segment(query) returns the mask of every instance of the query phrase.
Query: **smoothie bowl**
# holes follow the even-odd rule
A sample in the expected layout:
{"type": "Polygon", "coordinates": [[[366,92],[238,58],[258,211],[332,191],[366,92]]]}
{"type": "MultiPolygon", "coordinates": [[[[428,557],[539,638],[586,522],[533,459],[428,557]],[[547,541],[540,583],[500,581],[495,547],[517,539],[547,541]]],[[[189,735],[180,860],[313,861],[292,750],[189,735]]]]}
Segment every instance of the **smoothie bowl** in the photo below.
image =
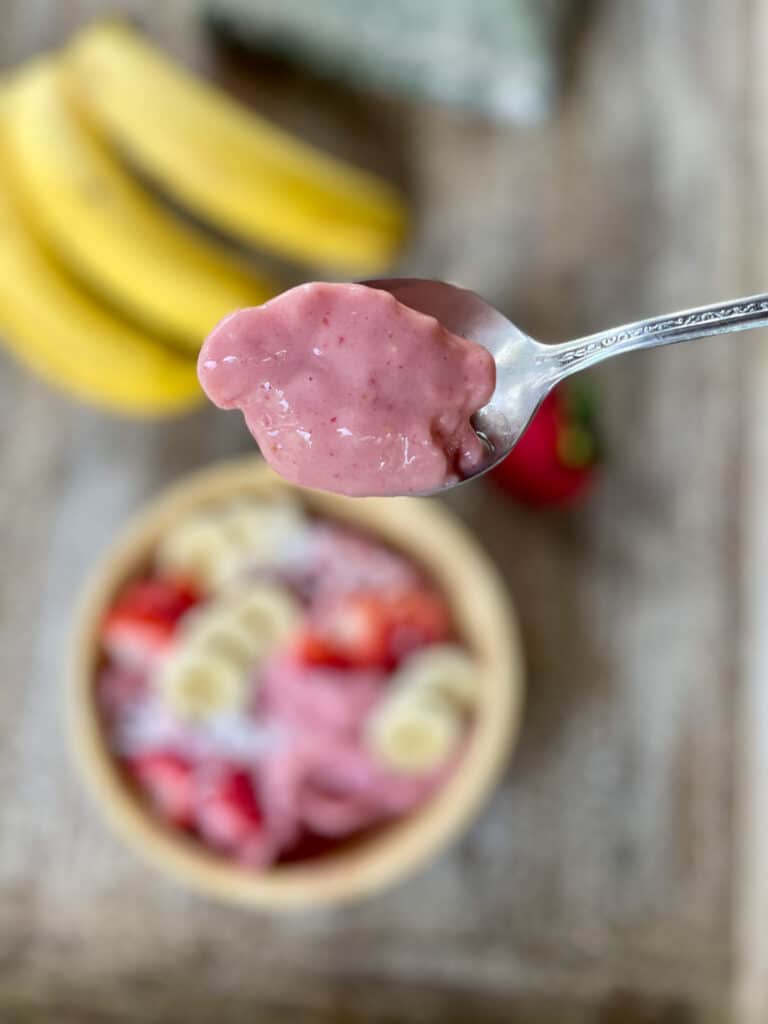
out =
{"type": "Polygon", "coordinates": [[[373,892],[416,869],[464,829],[498,780],[516,736],[523,676],[514,616],[495,571],[464,529],[435,502],[408,498],[356,500],[297,488],[281,480],[255,457],[200,472],[166,493],[129,527],[97,569],[78,616],[71,663],[71,708],[75,749],[90,787],[109,817],[131,844],[176,878],[214,896],[258,907],[302,907],[337,902],[373,892]]]}

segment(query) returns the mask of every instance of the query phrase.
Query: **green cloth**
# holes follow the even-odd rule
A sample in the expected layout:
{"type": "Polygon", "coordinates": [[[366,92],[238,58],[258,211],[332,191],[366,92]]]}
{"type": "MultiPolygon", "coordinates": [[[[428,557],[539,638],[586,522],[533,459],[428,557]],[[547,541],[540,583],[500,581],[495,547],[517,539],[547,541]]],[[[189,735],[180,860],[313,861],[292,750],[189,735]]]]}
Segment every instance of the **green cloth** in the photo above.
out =
{"type": "Polygon", "coordinates": [[[349,0],[200,0],[204,15],[211,24],[255,50],[278,55],[318,73],[356,84],[464,106],[510,121],[535,122],[550,112],[557,92],[559,43],[563,25],[576,0],[349,0]]]}

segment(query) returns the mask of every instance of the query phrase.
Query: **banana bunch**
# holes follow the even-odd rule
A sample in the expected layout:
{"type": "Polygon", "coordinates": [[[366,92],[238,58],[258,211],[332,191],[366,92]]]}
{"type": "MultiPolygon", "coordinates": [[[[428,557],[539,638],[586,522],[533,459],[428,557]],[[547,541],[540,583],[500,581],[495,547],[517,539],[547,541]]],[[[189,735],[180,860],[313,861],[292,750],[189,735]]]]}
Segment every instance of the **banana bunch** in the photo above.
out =
{"type": "Polygon", "coordinates": [[[457,747],[463,731],[465,720],[475,704],[477,665],[463,649],[455,645],[443,644],[427,647],[415,653],[398,669],[385,696],[369,717],[366,727],[366,740],[369,748],[376,758],[389,769],[404,775],[419,775],[438,769],[457,747]]]}
{"type": "Polygon", "coordinates": [[[287,591],[274,585],[264,584],[230,592],[211,601],[185,618],[179,641],[157,671],[155,685],[164,702],[182,719],[196,721],[242,708],[249,693],[249,685],[259,665],[272,649],[286,639],[297,626],[301,613],[297,603],[287,591]]]}
{"type": "Polygon", "coordinates": [[[155,558],[161,572],[193,581],[204,593],[217,592],[232,584],[247,571],[273,564],[280,551],[300,541],[306,527],[306,520],[300,504],[285,499],[268,502],[243,498],[212,504],[189,516],[166,532],[158,546],[155,558]]]}
{"type": "MultiPolygon", "coordinates": [[[[80,289],[31,234],[9,192],[0,147],[0,336],[7,347],[22,363],[55,386],[63,386],[76,397],[130,415],[154,415],[175,412],[198,402],[200,394],[193,361],[152,341],[80,289]]],[[[0,100],[0,133],[5,123],[3,104],[0,100]]]]}
{"type": "Polygon", "coordinates": [[[0,262],[0,341],[25,364],[71,394],[114,411],[136,415],[173,413],[202,400],[193,359],[205,334],[227,311],[264,302],[280,288],[229,245],[214,240],[214,231],[291,258],[359,276],[385,268],[404,233],[401,200],[385,184],[312,149],[180,69],[125,25],[109,22],[86,27],[61,54],[40,58],[5,76],[0,84],[0,262]],[[212,233],[175,213],[132,172],[136,171],[213,228],[212,233]]]}
{"type": "Polygon", "coordinates": [[[106,21],[82,32],[65,55],[63,68],[70,91],[86,117],[138,167],[197,214],[249,244],[266,247],[288,258],[358,276],[376,273],[389,265],[404,235],[405,211],[397,193],[387,184],[305,144],[171,62],[122,23],[106,21]]]}
{"type": "Polygon", "coordinates": [[[191,351],[198,349],[202,335],[224,313],[239,306],[261,304],[276,290],[272,284],[249,277],[222,245],[212,242],[161,206],[115,161],[100,140],[79,119],[66,98],[58,62],[42,58],[23,70],[8,88],[6,142],[12,179],[20,204],[39,233],[66,264],[90,286],[147,329],[174,340],[191,351]]]}

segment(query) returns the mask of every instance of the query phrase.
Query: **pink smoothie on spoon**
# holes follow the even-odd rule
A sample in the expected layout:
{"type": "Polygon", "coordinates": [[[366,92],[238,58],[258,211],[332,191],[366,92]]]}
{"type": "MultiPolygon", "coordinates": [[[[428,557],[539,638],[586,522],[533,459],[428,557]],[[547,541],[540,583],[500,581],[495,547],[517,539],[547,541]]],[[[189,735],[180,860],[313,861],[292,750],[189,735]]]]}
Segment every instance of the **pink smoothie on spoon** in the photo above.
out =
{"type": "Polygon", "coordinates": [[[470,417],[490,400],[495,384],[495,363],[486,348],[448,332],[438,321],[403,304],[386,291],[356,284],[311,283],[289,290],[261,306],[240,310],[223,319],[206,339],[200,354],[197,373],[208,398],[222,409],[240,408],[265,458],[282,476],[301,485],[358,496],[427,492],[480,471],[488,459],[486,447],[471,426],[470,417]]]}

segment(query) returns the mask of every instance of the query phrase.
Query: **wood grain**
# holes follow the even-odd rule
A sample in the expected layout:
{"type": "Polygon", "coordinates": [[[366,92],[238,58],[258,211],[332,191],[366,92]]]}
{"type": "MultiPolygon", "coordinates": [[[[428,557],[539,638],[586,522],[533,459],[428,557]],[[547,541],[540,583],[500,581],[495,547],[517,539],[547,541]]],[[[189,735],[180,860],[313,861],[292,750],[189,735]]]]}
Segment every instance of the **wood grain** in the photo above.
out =
{"type": "MultiPolygon", "coordinates": [[[[172,425],[150,426],[113,421],[54,396],[3,358],[0,379],[3,679],[0,700],[0,1013],[3,1021],[168,1021],[446,1022],[762,1024],[767,1018],[766,900],[764,655],[761,510],[765,505],[766,444],[759,414],[768,385],[763,337],[723,339],[628,357],[590,374],[602,408],[606,465],[599,488],[579,510],[541,513],[513,506],[484,485],[463,489],[449,502],[474,528],[502,567],[521,610],[531,678],[530,702],[519,757],[481,822],[448,857],[386,896],[344,911],[274,919],[210,905],[152,875],[111,837],[85,799],[67,758],[60,675],[73,602],[86,569],[132,509],[184,470],[249,447],[240,424],[211,410],[172,425]]],[[[612,0],[591,5],[574,59],[572,88],[557,119],[537,131],[504,131],[450,112],[352,97],[261,68],[237,86],[263,109],[373,166],[393,166],[411,187],[418,225],[403,272],[453,279],[478,289],[533,334],[553,339],[765,286],[766,82],[754,73],[768,25],[754,0],[612,0]]],[[[100,3],[6,0],[0,44],[0,67],[59,41],[100,3]]],[[[174,52],[233,81],[232,68],[205,55],[185,4],[136,3],[127,6],[174,52]]]]}

